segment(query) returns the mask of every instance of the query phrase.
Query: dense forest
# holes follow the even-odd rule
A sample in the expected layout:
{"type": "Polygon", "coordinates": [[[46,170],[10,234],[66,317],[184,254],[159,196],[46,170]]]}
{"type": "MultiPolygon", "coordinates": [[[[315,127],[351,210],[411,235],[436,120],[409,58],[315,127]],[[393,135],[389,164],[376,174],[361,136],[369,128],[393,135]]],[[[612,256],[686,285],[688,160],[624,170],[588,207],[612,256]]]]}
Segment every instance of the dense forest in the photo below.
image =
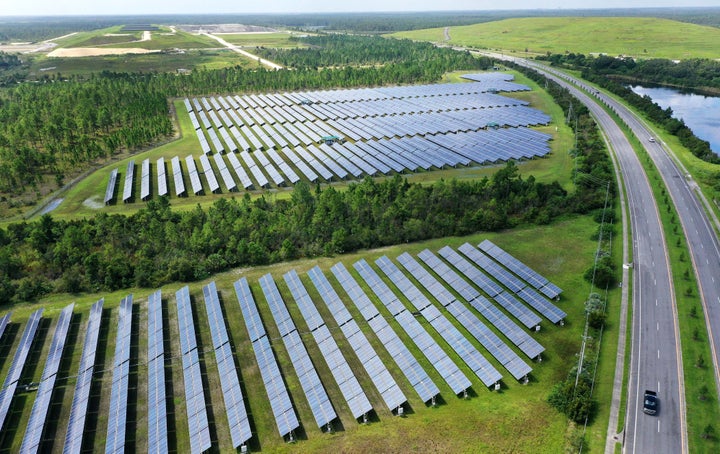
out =
{"type": "MultiPolygon", "coordinates": [[[[366,67],[345,67],[329,70],[306,69],[273,71],[260,69],[248,70],[237,67],[214,70],[199,70],[186,75],[156,74],[98,73],[87,78],[77,76],[67,79],[60,77],[43,79],[38,83],[26,83],[0,90],[0,192],[21,192],[37,184],[43,176],[52,175],[59,185],[70,170],[78,171],[97,158],[109,156],[121,150],[133,150],[167,137],[172,131],[168,110],[168,97],[233,93],[285,91],[398,84],[427,83],[437,81],[445,72],[460,69],[488,69],[492,64],[490,60],[473,58],[468,54],[407,41],[402,43],[403,52],[393,63],[366,67]],[[423,53],[423,61],[413,58],[418,53],[423,53]]],[[[386,55],[389,49],[398,49],[397,42],[380,38],[360,37],[348,42],[344,49],[349,54],[360,42],[366,42],[371,54],[386,55]]],[[[343,46],[337,44],[333,55],[341,55],[343,46]]]]}
{"type": "Polygon", "coordinates": [[[648,96],[640,96],[621,82],[628,81],[670,85],[682,88],[704,88],[711,87],[720,89],[720,62],[703,59],[694,59],[678,62],[662,59],[638,60],[605,56],[594,57],[571,53],[566,55],[555,54],[539,58],[549,61],[553,64],[582,70],[582,77],[620,96],[655,123],[661,126],[669,133],[678,137],[681,143],[700,159],[715,164],[720,163],[720,157],[713,152],[708,142],[697,137],[683,121],[672,116],[673,112],[671,108],[663,109],[648,96]]]}
{"type": "Polygon", "coordinates": [[[430,43],[415,42],[404,39],[393,39],[353,35],[330,34],[325,35],[298,37],[291,38],[309,47],[305,48],[280,49],[260,48],[255,52],[260,56],[288,67],[305,68],[332,67],[350,65],[382,65],[414,61],[424,67],[428,65],[447,67],[483,68],[487,66],[468,52],[461,52],[446,48],[439,48],[430,43]]]}

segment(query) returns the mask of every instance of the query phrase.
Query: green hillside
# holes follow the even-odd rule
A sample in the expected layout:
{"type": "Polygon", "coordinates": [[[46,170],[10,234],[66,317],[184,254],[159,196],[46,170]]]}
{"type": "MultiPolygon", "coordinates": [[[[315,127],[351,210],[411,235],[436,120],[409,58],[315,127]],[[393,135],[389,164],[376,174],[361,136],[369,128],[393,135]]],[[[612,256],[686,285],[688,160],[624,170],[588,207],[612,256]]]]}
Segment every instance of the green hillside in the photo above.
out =
{"type": "MultiPolygon", "coordinates": [[[[701,58],[718,58],[720,45],[720,29],[657,18],[633,18],[566,17],[562,18],[523,18],[448,28],[450,39],[447,44],[487,49],[492,49],[534,54],[574,52],[587,54],[600,53],[611,55],[626,55],[642,58],[668,58],[672,59],[701,58]]],[[[436,42],[444,42],[444,29],[438,28],[397,33],[389,36],[436,42]]]]}

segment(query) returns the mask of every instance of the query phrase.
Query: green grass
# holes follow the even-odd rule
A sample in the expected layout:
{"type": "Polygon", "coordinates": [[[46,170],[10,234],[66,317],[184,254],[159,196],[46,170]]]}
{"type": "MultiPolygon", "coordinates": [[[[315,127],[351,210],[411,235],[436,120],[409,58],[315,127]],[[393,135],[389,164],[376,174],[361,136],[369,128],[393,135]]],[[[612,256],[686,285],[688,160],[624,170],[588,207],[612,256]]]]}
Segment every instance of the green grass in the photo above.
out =
{"type": "MultiPolygon", "coordinates": [[[[720,29],[716,28],[656,18],[549,17],[543,18],[518,18],[466,26],[451,27],[449,31],[452,40],[447,44],[532,54],[561,53],[570,52],[588,54],[602,53],[613,56],[626,55],[638,58],[665,58],[676,59],[699,58],[716,58],[720,40],[720,29]]],[[[394,33],[390,36],[437,42],[443,41],[443,28],[394,33]]]]}
{"type": "Polygon", "coordinates": [[[291,41],[290,39],[293,34],[284,32],[277,32],[275,33],[251,33],[229,34],[218,34],[219,37],[232,44],[245,47],[260,47],[283,48],[287,48],[306,47],[297,41],[291,41]]]}
{"type": "Polygon", "coordinates": [[[205,36],[192,34],[187,32],[177,31],[176,33],[160,32],[151,32],[151,40],[145,41],[128,42],[109,45],[106,47],[129,48],[139,48],[155,50],[173,49],[175,48],[186,49],[199,49],[216,48],[221,47],[217,42],[205,36]]]}
{"type": "MultiPolygon", "coordinates": [[[[589,239],[597,225],[585,217],[573,217],[548,226],[523,228],[501,233],[480,233],[462,238],[449,238],[361,252],[340,257],[298,261],[263,267],[235,270],[214,276],[220,293],[244,391],[257,437],[250,448],[267,452],[394,452],[426,450],[437,452],[541,452],[554,453],[564,450],[566,420],[546,403],[546,396],[554,383],[565,376],[579,347],[583,318],[583,302],[590,287],[578,273],[591,265],[595,243],[589,239]],[[341,260],[361,284],[351,265],[362,257],[371,262],[382,254],[394,259],[404,250],[414,254],[427,247],[434,251],[445,245],[458,246],[466,241],[475,244],[487,237],[545,275],[565,290],[560,305],[568,314],[566,326],[560,327],[544,322],[542,331],[532,336],[547,348],[542,363],[532,363],[533,371],[528,386],[515,382],[495,361],[491,360],[506,377],[501,392],[490,391],[459,361],[462,369],[471,380],[475,395],[467,400],[457,399],[393,320],[392,325],[440,388],[445,403],[436,408],[426,407],[418,398],[403,375],[391,364],[388,356],[329,271],[331,265],[341,260]],[[323,434],[317,429],[257,282],[259,277],[269,272],[274,277],[300,331],[305,331],[304,322],[281,277],[288,269],[296,269],[307,287],[312,289],[305,272],[317,264],[325,272],[345,304],[351,311],[408,398],[413,411],[405,418],[392,417],[337,329],[331,329],[377,411],[377,418],[370,425],[360,425],[353,420],[311,336],[302,335],[342,423],[333,434],[323,434]],[[232,285],[234,281],[243,276],[249,281],[282,371],[305,431],[304,439],[293,445],[286,445],[278,435],[232,285]]],[[[87,295],[55,295],[36,304],[14,307],[13,322],[24,324],[31,311],[39,307],[46,307],[45,317],[55,322],[60,309],[70,301],[77,301],[75,312],[82,319],[77,323],[80,333],[69,348],[73,355],[67,372],[72,375],[77,370],[90,304],[105,296],[105,350],[99,352],[107,370],[112,363],[119,300],[127,293],[135,294],[135,311],[139,311],[138,373],[136,450],[143,450],[147,404],[144,390],[147,298],[151,290],[130,289],[122,292],[87,295]]],[[[201,290],[204,282],[190,284],[200,348],[208,385],[206,396],[214,417],[217,439],[213,441],[220,451],[229,450],[230,441],[201,290]]],[[[177,324],[174,294],[183,284],[177,283],[163,287],[169,331],[165,334],[169,348],[168,372],[172,378],[174,413],[169,416],[177,431],[177,450],[184,453],[188,447],[184,393],[177,341],[177,324]]],[[[101,379],[98,413],[87,416],[96,429],[90,433],[93,449],[101,450],[104,444],[107,412],[112,374],[106,370],[101,379]]],[[[69,411],[75,380],[63,380],[66,392],[62,398],[60,418],[69,411]]],[[[15,348],[21,333],[18,328],[11,347],[2,350],[0,376],[5,376],[9,367],[9,354],[15,348]]],[[[25,427],[34,396],[28,393],[17,427],[25,427]]],[[[331,328],[336,326],[315,292],[311,290],[311,295],[331,328]]],[[[52,422],[59,427],[55,439],[63,440],[67,419],[52,422]]],[[[16,451],[23,435],[16,433],[9,445],[11,451],[16,451]]],[[[49,345],[52,333],[51,328],[45,337],[43,350],[49,345]]],[[[382,314],[388,315],[383,306],[371,295],[382,314]]],[[[33,376],[36,381],[42,369],[37,366],[33,376]]],[[[452,358],[457,359],[453,351],[446,349],[452,358]]]]}

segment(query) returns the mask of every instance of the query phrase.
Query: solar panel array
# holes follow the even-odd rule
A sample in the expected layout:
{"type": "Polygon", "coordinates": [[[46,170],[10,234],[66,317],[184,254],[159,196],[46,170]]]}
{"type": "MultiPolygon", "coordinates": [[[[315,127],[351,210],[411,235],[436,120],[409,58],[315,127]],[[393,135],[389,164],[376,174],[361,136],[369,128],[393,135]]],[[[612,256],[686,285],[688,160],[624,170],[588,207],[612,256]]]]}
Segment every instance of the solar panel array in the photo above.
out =
{"type": "Polygon", "coordinates": [[[88,321],[79,368],[64,445],[63,453],[72,454],[81,452],[92,379],[94,371],[96,354],[104,300],[100,299],[91,308],[88,321]]]}
{"type": "Polygon", "coordinates": [[[132,198],[133,184],[135,163],[133,159],[128,163],[126,172],[124,185],[123,190],[123,202],[128,202],[132,198]]]}
{"type": "Polygon", "coordinates": [[[471,382],[415,318],[404,306],[393,292],[364,259],[356,262],[353,266],[363,278],[400,325],[411,338],[418,348],[447,383],[456,395],[464,392],[471,386],[471,382]]]}
{"type": "Polygon", "coordinates": [[[168,194],[167,183],[166,170],[163,156],[157,160],[157,171],[158,193],[159,196],[165,196],[168,194]]]}
{"type": "Polygon", "coordinates": [[[302,388],[305,394],[318,427],[323,428],[328,426],[338,416],[333,408],[326,391],[321,382],[319,377],[286,306],[274,281],[270,274],[266,274],[259,279],[262,290],[294,367],[302,388]]]}
{"type": "Polygon", "coordinates": [[[189,288],[185,286],[176,292],[177,312],[183,369],[190,444],[192,453],[201,453],[211,448],[211,442],[207,412],[199,360],[199,352],[197,346],[196,335],[189,293],[189,288]]]}
{"type": "Polygon", "coordinates": [[[196,195],[202,192],[203,190],[196,164],[192,155],[188,155],[185,159],[188,170],[189,175],[193,192],[196,195]]]}
{"type": "Polygon", "coordinates": [[[63,352],[74,307],[74,302],[62,310],[58,319],[48,355],[38,388],[20,450],[21,453],[38,452],[42,441],[42,437],[53,391],[63,352]]]}
{"type": "Polygon", "coordinates": [[[242,278],[234,283],[236,293],[242,312],[255,355],[280,435],[284,437],[288,435],[292,438],[293,431],[299,427],[299,422],[285,385],[276,359],[273,352],[254,299],[246,278],[242,278]]]}
{"type": "Polygon", "coordinates": [[[171,159],[171,161],[175,191],[176,196],[181,196],[185,195],[186,191],[184,183],[182,171],[179,157],[176,156],[171,159]]]}
{"type": "Polygon", "coordinates": [[[552,322],[557,323],[561,321],[566,317],[566,313],[546,299],[542,295],[532,288],[527,286],[524,282],[484,254],[479,250],[468,243],[464,243],[459,249],[463,253],[505,286],[511,290],[516,294],[524,301],[552,322]]]}
{"type": "Polygon", "coordinates": [[[488,240],[485,240],[477,246],[484,252],[529,283],[533,287],[541,292],[549,298],[558,298],[562,290],[547,279],[521,262],[498,246],[488,240]]]}
{"type": "Polygon", "coordinates": [[[398,409],[404,403],[408,401],[387,368],[378,356],[376,352],[349,312],[336,292],[319,267],[315,266],[308,272],[309,276],[334,318],[357,357],[386,404],[391,411],[398,409]]]}
{"type": "MultiPolygon", "coordinates": [[[[211,192],[216,193],[220,187],[213,170],[207,155],[204,154],[200,155],[200,159],[204,174],[211,192]]],[[[220,156],[219,154],[215,156],[220,156]]]]}
{"type": "Polygon", "coordinates": [[[216,361],[225,404],[225,408],[230,428],[233,446],[236,449],[245,444],[252,436],[243,397],[238,378],[231,346],[215,283],[214,281],[203,287],[203,291],[216,361]]]}
{"type": "Polygon", "coordinates": [[[353,415],[357,419],[363,417],[372,410],[372,406],[330,332],[311,299],[295,270],[291,270],[283,276],[321,352],[353,415]]]}
{"type": "Polygon", "coordinates": [[[474,266],[454,250],[446,246],[439,251],[440,255],[475,284],[490,297],[528,328],[533,328],[539,324],[541,319],[533,312],[495,282],[488,276],[474,266]]]}
{"type": "Polygon", "coordinates": [[[126,428],[128,395],[130,364],[130,351],[132,332],[132,308],[133,298],[132,294],[121,300],[119,308],[118,328],[115,343],[115,354],[113,364],[111,395],[108,417],[108,424],[105,449],[105,453],[125,453],[126,428]]]}
{"type": "MultiPolygon", "coordinates": [[[[243,164],[230,161],[244,188],[278,186],[299,181],[298,173],[312,182],[320,177],[327,181],[387,173],[491,163],[512,159],[529,159],[548,155],[550,135],[531,130],[528,126],[550,123],[550,116],[528,106],[528,102],[498,95],[493,92],[527,90],[528,87],[513,83],[511,77],[494,74],[471,75],[475,82],[460,84],[444,84],[255,95],[206,97],[183,100],[203,155],[227,152],[234,157],[236,152],[253,153],[243,156],[243,164]],[[337,140],[354,142],[327,144],[337,140]]],[[[230,181],[217,165],[226,184],[230,181]]],[[[209,180],[210,192],[218,189],[209,180]]],[[[194,193],[200,194],[199,186],[193,185],[194,193]]],[[[191,182],[194,174],[189,167],[191,182]]]]}
{"type": "Polygon", "coordinates": [[[479,291],[430,251],[426,249],[417,256],[443,280],[467,301],[482,315],[526,355],[533,359],[537,357],[544,351],[543,347],[524,330],[514,322],[498,308],[481,295],[479,291]]]}
{"type": "Polygon", "coordinates": [[[42,317],[43,309],[37,309],[30,317],[27,323],[14,357],[7,376],[0,391],[0,431],[1,433],[16,389],[36,333],[40,318],[42,317]]]}
{"type": "Polygon", "coordinates": [[[405,275],[398,267],[385,256],[376,260],[376,263],[381,269],[393,282],[410,302],[445,340],[486,386],[492,386],[503,377],[497,370],[469,341],[429,300],[405,275]]]}
{"type": "Polygon", "coordinates": [[[336,263],[331,270],[376,335],[420,397],[424,403],[430,401],[440,393],[439,389],[389,324],[370,300],[354,278],[350,274],[342,263],[336,263]]]}
{"type": "Polygon", "coordinates": [[[523,379],[533,370],[489,328],[481,321],[464,305],[455,299],[453,295],[433,276],[408,253],[404,253],[397,259],[411,274],[432,295],[482,344],[485,349],[517,379],[523,379]]]}
{"type": "Polygon", "coordinates": [[[161,290],[157,290],[148,296],[148,453],[162,454],[168,452],[168,437],[165,379],[165,358],[163,324],[162,297],[161,290]]]}

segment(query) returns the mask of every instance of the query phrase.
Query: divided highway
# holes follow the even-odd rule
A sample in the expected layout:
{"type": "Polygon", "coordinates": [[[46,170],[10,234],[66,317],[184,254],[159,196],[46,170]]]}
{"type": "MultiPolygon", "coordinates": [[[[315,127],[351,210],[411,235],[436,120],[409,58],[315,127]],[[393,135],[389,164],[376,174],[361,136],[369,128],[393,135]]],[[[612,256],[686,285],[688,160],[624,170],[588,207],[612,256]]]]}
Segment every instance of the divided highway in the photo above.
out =
{"type": "MultiPolygon", "coordinates": [[[[636,453],[657,452],[688,453],[684,384],[678,327],[678,317],[668,254],[657,205],[646,175],[638,158],[623,131],[597,101],[604,102],[621,115],[639,137],[650,137],[639,122],[633,125],[633,115],[607,97],[586,86],[579,80],[532,62],[505,56],[504,59],[532,67],[566,88],[589,108],[605,135],[615,154],[626,190],[632,230],[633,264],[633,308],[632,345],[627,412],[624,431],[620,438],[624,452],[636,453]],[[642,397],[645,389],[658,391],[659,411],[656,416],[645,415],[642,410],[642,397]]],[[[682,200],[671,187],[671,193],[674,203],[682,200]]],[[[704,213],[694,215],[698,222],[704,218],[704,213]]],[[[662,173],[665,168],[658,165],[662,173]]],[[[681,210],[681,217],[687,215],[681,210]]]]}

